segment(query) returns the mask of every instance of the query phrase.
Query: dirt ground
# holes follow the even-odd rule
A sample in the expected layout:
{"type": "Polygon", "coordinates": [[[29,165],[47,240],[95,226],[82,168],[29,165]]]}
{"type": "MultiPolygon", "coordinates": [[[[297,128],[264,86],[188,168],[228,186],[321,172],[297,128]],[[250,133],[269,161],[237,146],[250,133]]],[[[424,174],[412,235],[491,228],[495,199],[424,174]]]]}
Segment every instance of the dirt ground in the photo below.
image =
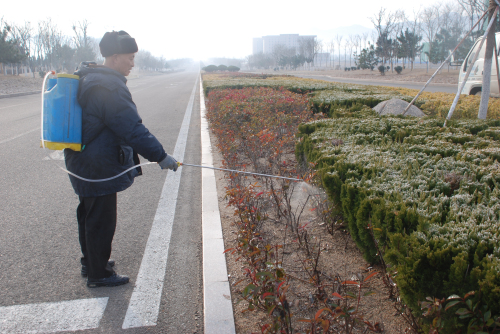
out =
{"type": "Polygon", "coordinates": [[[37,91],[41,91],[43,79],[38,77],[37,78],[21,76],[16,76],[6,75],[0,74],[0,95],[12,94],[16,93],[37,91]]]}
{"type": "MultiPolygon", "coordinates": [[[[374,270],[364,259],[349,235],[345,232],[340,230],[335,231],[333,235],[328,234],[321,221],[317,220],[307,206],[304,214],[303,221],[309,221],[308,232],[322,249],[321,266],[325,282],[334,284],[335,279],[344,280],[361,280],[374,270]]],[[[291,312],[295,319],[312,319],[319,308],[312,305],[311,286],[307,282],[309,278],[304,268],[299,265],[301,259],[305,259],[305,252],[299,248],[292,235],[284,236],[284,227],[273,223],[267,223],[262,229],[262,236],[268,239],[269,244],[285,244],[283,263],[283,267],[291,278],[290,285],[287,295],[291,308],[291,312]]],[[[389,299],[388,290],[380,274],[371,278],[363,288],[363,293],[370,291],[376,293],[367,297],[362,297],[360,310],[365,320],[369,320],[372,324],[379,323],[382,333],[398,334],[405,333],[408,326],[395,307],[395,301],[389,299]]],[[[249,282],[244,274],[242,260],[236,261],[239,255],[227,252],[226,257],[237,334],[261,333],[260,327],[270,320],[268,315],[260,311],[247,312],[247,303],[241,300],[241,291],[249,282]],[[234,283],[243,280],[238,286],[234,283]]],[[[220,171],[215,171],[216,175],[219,204],[224,239],[225,249],[234,248],[237,244],[238,230],[235,224],[236,218],[233,214],[235,210],[227,205],[225,188],[228,184],[224,173],[220,171]]],[[[301,207],[310,194],[316,194],[321,191],[314,187],[299,183],[296,187],[293,203],[295,207],[301,207]]],[[[221,155],[217,150],[212,136],[212,144],[215,167],[222,167],[221,155]]],[[[296,322],[295,333],[305,333],[305,325],[296,322]]],[[[338,328],[336,332],[341,333],[345,332],[338,328]]],[[[363,331],[354,331],[355,334],[363,331]]]]}
{"type": "MultiPolygon", "coordinates": [[[[322,69],[307,71],[298,70],[296,71],[290,71],[282,70],[278,71],[268,70],[257,70],[256,72],[275,74],[306,75],[322,75],[329,76],[333,78],[351,78],[373,80],[375,81],[380,80],[425,83],[433,75],[437,68],[432,68],[427,71],[426,69],[412,69],[407,68],[403,70],[401,74],[397,74],[396,71],[392,72],[390,70],[383,75],[382,76],[378,70],[360,70],[350,71],[326,69],[322,69]]],[[[435,77],[431,83],[435,83],[458,84],[458,78],[459,70],[455,67],[449,69],[445,66],[435,77]]]]}

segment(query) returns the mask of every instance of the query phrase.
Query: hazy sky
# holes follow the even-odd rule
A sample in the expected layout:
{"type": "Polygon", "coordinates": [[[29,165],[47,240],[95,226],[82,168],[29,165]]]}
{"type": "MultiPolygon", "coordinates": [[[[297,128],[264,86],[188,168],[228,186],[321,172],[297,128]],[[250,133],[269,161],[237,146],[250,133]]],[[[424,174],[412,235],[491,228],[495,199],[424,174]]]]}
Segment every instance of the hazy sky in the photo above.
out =
{"type": "MultiPolygon", "coordinates": [[[[156,56],[163,56],[168,59],[187,57],[204,60],[208,57],[244,57],[252,53],[252,38],[267,35],[294,33],[319,35],[326,30],[358,24],[369,28],[373,27],[369,19],[383,7],[389,10],[404,9],[409,15],[423,7],[436,4],[437,0],[404,1],[396,0],[372,1],[363,0],[359,2],[339,0],[322,0],[297,2],[268,0],[236,1],[221,0],[211,1],[185,1],[181,0],[151,1],[102,1],[88,0],[75,2],[27,0],[28,1],[4,1],[1,6],[3,19],[11,23],[22,23],[29,20],[35,27],[38,21],[50,18],[66,35],[72,35],[71,25],[85,19],[90,22],[89,34],[100,39],[106,30],[125,30],[136,39],[140,49],[148,50],[156,56]]],[[[320,36],[326,39],[335,36],[320,36]]]]}

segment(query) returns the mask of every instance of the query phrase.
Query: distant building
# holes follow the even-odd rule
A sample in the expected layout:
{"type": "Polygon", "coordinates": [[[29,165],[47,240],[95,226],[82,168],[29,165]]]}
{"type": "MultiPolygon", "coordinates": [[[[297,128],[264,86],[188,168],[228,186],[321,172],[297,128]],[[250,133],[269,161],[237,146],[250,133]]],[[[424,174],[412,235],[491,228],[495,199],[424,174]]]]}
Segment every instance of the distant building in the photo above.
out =
{"type": "Polygon", "coordinates": [[[283,45],[289,48],[295,48],[298,54],[299,49],[300,41],[308,39],[314,40],[316,37],[316,35],[305,35],[301,36],[298,34],[281,34],[279,35],[271,35],[265,36],[258,38],[253,38],[253,54],[263,53],[266,54],[271,54],[277,45],[283,45]]]}
{"type": "Polygon", "coordinates": [[[256,54],[263,53],[263,39],[261,38],[253,38],[253,54],[256,54]]]}

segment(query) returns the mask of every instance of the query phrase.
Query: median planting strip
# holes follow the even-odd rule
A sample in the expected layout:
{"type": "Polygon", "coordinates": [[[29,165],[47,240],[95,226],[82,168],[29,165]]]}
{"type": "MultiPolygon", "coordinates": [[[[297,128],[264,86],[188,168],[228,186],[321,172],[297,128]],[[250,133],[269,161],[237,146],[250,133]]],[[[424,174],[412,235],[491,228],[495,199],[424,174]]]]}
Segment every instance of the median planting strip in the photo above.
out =
{"type": "Polygon", "coordinates": [[[499,193],[500,125],[500,103],[494,99],[490,100],[489,121],[475,120],[480,98],[473,96],[464,97],[448,127],[442,128],[442,118],[452,102],[452,94],[424,93],[416,103],[428,116],[420,119],[377,115],[371,108],[380,101],[395,97],[408,100],[416,92],[406,89],[340,84],[281,76],[233,74],[205,75],[204,85],[208,96],[207,111],[226,168],[284,175],[310,165],[316,175],[310,182],[318,181],[330,200],[322,206],[316,203],[312,210],[324,212],[318,219],[300,220],[304,208],[285,206],[290,185],[229,175],[227,192],[228,202],[235,209],[236,246],[225,251],[237,258],[246,274],[232,282],[249,311],[261,310],[271,318],[260,320],[262,332],[322,327],[325,332],[338,325],[337,319],[343,318],[345,324],[357,317],[372,331],[378,323],[367,323],[363,316],[358,292],[373,273],[356,275],[336,281],[335,270],[320,260],[326,238],[314,225],[319,222],[332,235],[339,229],[348,231],[369,263],[376,264],[390,297],[397,298],[399,294],[412,309],[399,302],[394,304],[410,330],[417,331],[426,328],[470,329],[476,325],[485,330],[494,326],[494,315],[500,312],[498,291],[500,266],[498,221],[500,217],[499,193]],[[317,114],[317,119],[302,120],[304,124],[290,132],[286,119],[298,108],[293,102],[305,97],[309,112],[317,114]],[[309,294],[310,315],[300,320],[294,318],[303,311],[303,295],[297,292],[298,281],[315,288],[309,294]],[[288,157],[284,137],[296,142],[297,163],[288,157]],[[359,301],[349,316],[341,309],[348,295],[359,301]],[[441,305],[448,296],[455,301],[442,313],[436,313],[432,305],[441,305]],[[304,264],[301,270],[287,267],[290,252],[297,254],[296,262],[304,264]],[[277,231],[273,224],[286,232],[281,242],[271,235],[277,231]],[[292,248],[286,234],[294,236],[300,247],[292,248]],[[478,308],[459,308],[460,303],[466,305],[477,302],[478,308]],[[288,96],[286,91],[300,93],[288,96]],[[331,286],[339,290],[328,291],[331,286]]]}

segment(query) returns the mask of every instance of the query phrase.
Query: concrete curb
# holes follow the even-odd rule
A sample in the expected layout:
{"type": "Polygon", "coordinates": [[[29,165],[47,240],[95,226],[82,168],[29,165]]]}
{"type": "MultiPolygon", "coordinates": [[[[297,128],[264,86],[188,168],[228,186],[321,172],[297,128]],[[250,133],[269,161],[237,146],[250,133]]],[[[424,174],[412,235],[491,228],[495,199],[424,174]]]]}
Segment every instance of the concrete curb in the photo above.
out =
{"type": "Polygon", "coordinates": [[[10,94],[0,95],[0,99],[7,98],[22,96],[28,95],[39,94],[42,92],[40,91],[31,91],[33,92],[28,92],[16,93],[10,94]]]}
{"type": "MultiPolygon", "coordinates": [[[[235,334],[235,329],[234,318],[231,297],[230,284],[228,280],[223,238],[214,170],[210,169],[202,168],[202,232],[203,254],[203,280],[204,314],[204,334],[235,334]]],[[[202,166],[213,166],[213,162],[208,123],[205,117],[205,106],[202,82],[200,74],[200,110],[201,120],[202,166]]]]}

